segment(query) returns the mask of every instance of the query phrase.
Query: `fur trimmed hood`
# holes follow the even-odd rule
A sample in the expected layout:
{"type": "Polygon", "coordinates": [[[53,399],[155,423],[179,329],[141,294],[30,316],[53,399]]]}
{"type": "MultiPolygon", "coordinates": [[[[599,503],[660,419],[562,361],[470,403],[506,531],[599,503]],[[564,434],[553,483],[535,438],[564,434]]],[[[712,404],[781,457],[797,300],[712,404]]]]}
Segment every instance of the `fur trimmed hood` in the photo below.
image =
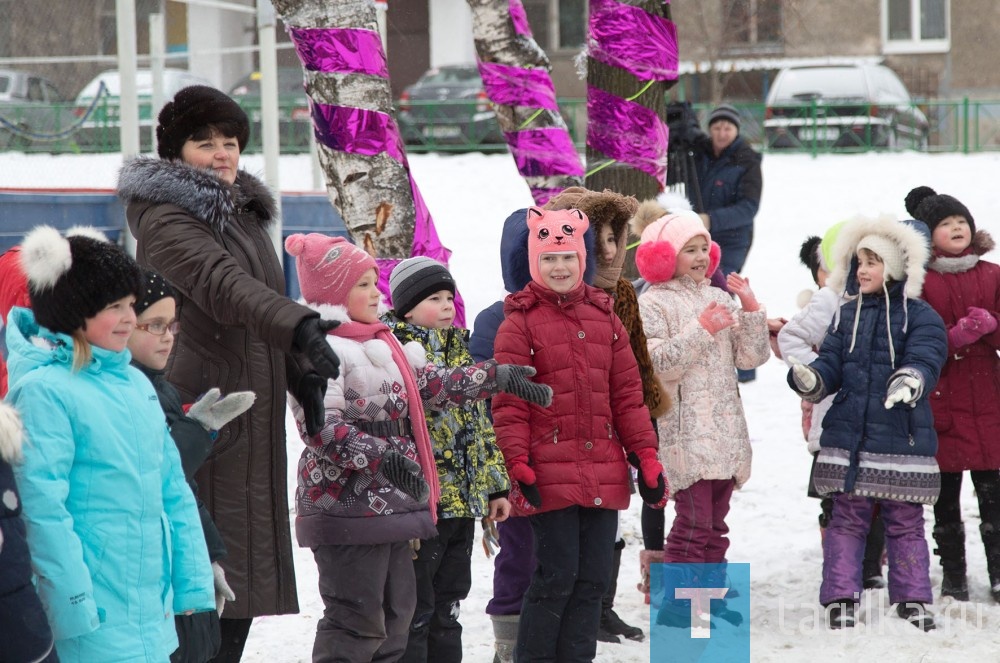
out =
{"type": "Polygon", "coordinates": [[[640,203],[629,223],[631,233],[640,237],[647,226],[666,215],[683,211],[693,211],[690,201],[681,194],[669,191],[665,191],[657,196],[657,198],[644,201],[640,203]]]}
{"type": "Polygon", "coordinates": [[[868,235],[876,235],[890,242],[898,248],[902,255],[904,276],[903,281],[905,298],[920,298],[925,275],[925,265],[929,256],[929,248],[925,236],[911,226],[890,215],[882,215],[876,218],[858,216],[846,222],[840,229],[832,252],[833,264],[827,285],[839,293],[857,294],[858,288],[856,273],[858,263],[856,253],[859,242],[868,235]]]}
{"type": "Polygon", "coordinates": [[[127,205],[134,202],[175,205],[221,232],[229,219],[241,211],[254,211],[263,225],[269,226],[276,220],[277,206],[273,193],[261,180],[243,170],[238,170],[235,184],[230,186],[211,173],[194,167],[180,161],[171,161],[141,156],[126,161],[119,172],[117,194],[127,205]]]}
{"type": "Polygon", "coordinates": [[[18,412],[10,405],[0,402],[0,459],[9,463],[20,461],[23,439],[23,426],[18,412]]]}

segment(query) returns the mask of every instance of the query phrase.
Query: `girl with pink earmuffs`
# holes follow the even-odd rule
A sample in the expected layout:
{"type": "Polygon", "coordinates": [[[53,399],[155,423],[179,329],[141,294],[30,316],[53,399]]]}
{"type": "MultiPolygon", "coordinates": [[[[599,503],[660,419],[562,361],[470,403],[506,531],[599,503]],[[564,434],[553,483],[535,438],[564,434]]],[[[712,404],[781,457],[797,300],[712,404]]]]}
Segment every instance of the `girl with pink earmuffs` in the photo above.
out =
{"type": "Polygon", "coordinates": [[[633,232],[642,238],[635,259],[640,275],[652,285],[638,298],[653,367],[675,407],[657,420],[660,456],[677,511],[665,544],[664,563],[724,563],[728,544],[726,519],[733,490],[742,486],[750,476],[751,452],[747,427],[738,389],[736,369],[752,369],[766,362],[770,354],[765,310],[757,301],[747,280],[733,272],[726,277],[729,290],[740,300],[737,307],[731,295],[710,286],[710,278],[720,262],[720,249],[695,213],[683,210],[646,223],[633,221],[633,232]]]}

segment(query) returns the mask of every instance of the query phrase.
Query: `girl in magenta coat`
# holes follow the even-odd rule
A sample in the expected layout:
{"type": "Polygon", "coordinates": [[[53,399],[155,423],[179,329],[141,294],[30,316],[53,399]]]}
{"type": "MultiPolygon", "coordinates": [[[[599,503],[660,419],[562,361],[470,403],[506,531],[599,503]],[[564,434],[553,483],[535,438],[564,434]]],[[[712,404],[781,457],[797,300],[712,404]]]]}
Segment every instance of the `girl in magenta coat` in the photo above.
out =
{"type": "Polygon", "coordinates": [[[923,298],[940,314],[948,330],[948,359],[930,398],[939,445],[936,458],[941,472],[941,492],[935,507],[934,536],[943,571],[941,595],[961,600],[969,600],[965,553],[965,534],[959,498],[963,472],[969,470],[978,500],[981,519],[980,531],[986,551],[988,575],[993,598],[1000,602],[1000,446],[996,432],[1000,427],[1000,332],[997,321],[1000,314],[1000,266],[980,258],[995,247],[992,239],[984,230],[977,231],[972,214],[960,201],[946,194],[937,195],[930,187],[917,187],[906,196],[907,211],[930,227],[933,250],[923,289],[923,298]]]}
{"type": "Polygon", "coordinates": [[[646,502],[659,502],[665,491],[655,434],[650,426],[637,366],[627,335],[607,294],[582,282],[582,267],[587,257],[582,238],[590,223],[580,210],[545,211],[532,207],[527,211],[529,268],[533,280],[522,290],[506,298],[504,319],[495,338],[495,358],[501,362],[514,361],[535,367],[537,381],[553,387],[553,404],[545,408],[520,402],[499,393],[493,400],[494,427],[512,482],[512,496],[523,495],[522,507],[528,509],[538,564],[524,599],[515,661],[554,660],[593,661],[602,599],[610,581],[618,510],[628,507],[629,491],[627,459],[640,469],[640,492],[646,502]]]}

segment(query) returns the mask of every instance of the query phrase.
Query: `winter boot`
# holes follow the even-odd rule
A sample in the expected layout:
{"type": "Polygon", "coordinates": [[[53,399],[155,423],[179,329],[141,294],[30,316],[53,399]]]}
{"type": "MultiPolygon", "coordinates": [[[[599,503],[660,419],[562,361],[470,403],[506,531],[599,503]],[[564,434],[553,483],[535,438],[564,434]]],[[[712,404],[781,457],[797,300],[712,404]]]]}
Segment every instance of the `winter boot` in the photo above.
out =
{"type": "Polygon", "coordinates": [[[884,525],[881,517],[877,512],[873,517],[872,523],[866,540],[863,563],[863,589],[877,589],[884,588],[886,584],[882,573],[883,559],[883,554],[885,547],[885,540],[884,525]]]}
{"type": "Polygon", "coordinates": [[[494,632],[495,644],[495,650],[494,663],[513,663],[514,657],[514,651],[516,646],[520,615],[491,615],[494,632]]]}
{"type": "Polygon", "coordinates": [[[645,595],[645,604],[650,604],[650,600],[651,593],[657,596],[657,604],[660,599],[659,594],[662,593],[662,585],[659,574],[657,574],[657,587],[651,587],[651,577],[650,568],[652,564],[663,563],[664,554],[663,550],[641,550],[639,555],[641,576],[641,582],[637,585],[637,589],[645,595]]]}
{"type": "Polygon", "coordinates": [[[853,599],[844,599],[826,604],[827,620],[828,627],[832,629],[853,628],[857,624],[856,613],[856,606],[853,599]]]}
{"type": "Polygon", "coordinates": [[[989,523],[985,522],[980,525],[980,529],[986,552],[987,568],[992,596],[995,601],[1000,603],[1000,524],[989,523]]]}
{"type": "Polygon", "coordinates": [[[965,535],[963,523],[951,523],[944,525],[936,525],[933,530],[933,536],[937,544],[934,553],[939,555],[943,573],[941,597],[950,596],[959,601],[969,601],[969,595],[966,571],[965,544],[965,535]]]}
{"type": "Polygon", "coordinates": [[[928,612],[924,603],[920,602],[904,602],[897,605],[897,612],[898,616],[904,619],[914,626],[925,632],[932,630],[936,628],[932,615],[928,612]]]}
{"type": "Polygon", "coordinates": [[[625,545],[624,540],[619,540],[615,545],[614,551],[611,582],[607,591],[602,598],[602,608],[598,634],[598,640],[604,642],[620,643],[619,635],[631,640],[641,641],[645,638],[642,629],[627,624],[617,615],[613,609],[614,600],[617,589],[617,582],[621,564],[622,551],[625,545]]]}

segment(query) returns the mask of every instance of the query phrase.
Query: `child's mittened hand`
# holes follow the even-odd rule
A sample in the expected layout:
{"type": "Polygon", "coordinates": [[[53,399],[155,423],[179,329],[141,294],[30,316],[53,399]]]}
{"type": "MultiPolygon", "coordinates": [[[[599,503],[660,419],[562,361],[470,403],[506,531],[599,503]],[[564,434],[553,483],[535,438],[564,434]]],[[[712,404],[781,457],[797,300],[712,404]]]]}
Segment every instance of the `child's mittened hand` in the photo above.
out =
{"type": "Polygon", "coordinates": [[[230,421],[247,411],[255,401],[257,395],[252,391],[246,391],[234,392],[220,398],[221,393],[218,388],[212,388],[196,401],[187,412],[187,416],[201,424],[207,431],[217,431],[230,421]]]}
{"type": "Polygon", "coordinates": [[[517,481],[521,493],[530,505],[536,508],[540,508],[542,504],[541,496],[536,484],[537,479],[533,470],[528,466],[524,460],[513,460],[508,467],[508,474],[512,480],[517,481]]]}
{"type": "Polygon", "coordinates": [[[220,618],[223,612],[225,603],[228,601],[232,602],[236,600],[235,594],[227,582],[224,570],[218,562],[212,562],[212,566],[214,582],[216,606],[218,614],[220,618]]]}
{"type": "Polygon", "coordinates": [[[742,308],[745,312],[755,312],[759,310],[759,304],[753,292],[750,287],[749,279],[744,278],[735,272],[731,272],[726,278],[727,286],[731,293],[735,294],[740,300],[742,308]]]}
{"type": "Polygon", "coordinates": [[[800,392],[807,393],[811,392],[816,388],[818,381],[815,371],[811,368],[802,364],[798,359],[791,357],[789,359],[793,375],[793,381],[800,392]]]}
{"type": "Polygon", "coordinates": [[[638,490],[643,501],[653,506],[663,500],[667,493],[667,488],[662,466],[658,459],[656,450],[651,448],[644,448],[634,452],[630,452],[627,456],[628,462],[638,470],[638,490]]]}
{"type": "Polygon", "coordinates": [[[713,301],[705,308],[699,316],[698,320],[702,327],[713,336],[719,332],[735,324],[735,320],[729,309],[713,301]]]}
{"type": "Polygon", "coordinates": [[[383,455],[379,469],[390,483],[418,502],[424,503],[428,500],[430,491],[428,484],[421,475],[421,469],[419,464],[394,450],[389,450],[383,455]]]}
{"type": "Polygon", "coordinates": [[[978,307],[969,307],[967,310],[967,315],[965,319],[969,322],[969,327],[983,335],[993,333],[998,327],[997,321],[993,314],[985,309],[978,307]]]}
{"type": "Polygon", "coordinates": [[[544,384],[533,382],[527,378],[536,374],[536,369],[530,366],[524,366],[509,364],[498,364],[496,368],[497,385],[500,390],[514,395],[526,401],[545,407],[551,405],[553,392],[550,386],[544,384]]]}
{"type": "Polygon", "coordinates": [[[914,407],[923,392],[923,381],[917,373],[910,369],[900,369],[891,376],[888,384],[887,395],[884,405],[886,409],[890,409],[899,402],[914,407]]]}

